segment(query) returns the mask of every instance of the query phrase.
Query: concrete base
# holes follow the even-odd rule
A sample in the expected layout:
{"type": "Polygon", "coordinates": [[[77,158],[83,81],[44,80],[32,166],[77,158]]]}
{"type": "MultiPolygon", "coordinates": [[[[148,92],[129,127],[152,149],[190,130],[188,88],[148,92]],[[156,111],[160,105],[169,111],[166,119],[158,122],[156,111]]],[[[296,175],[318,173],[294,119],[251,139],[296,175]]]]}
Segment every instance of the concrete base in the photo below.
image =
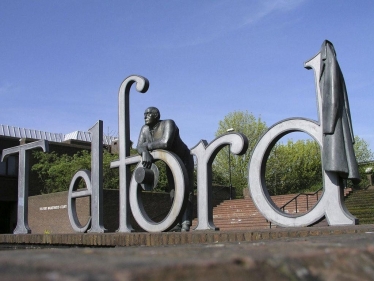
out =
{"type": "Polygon", "coordinates": [[[365,226],[300,228],[296,229],[274,229],[266,231],[237,232],[171,233],[149,234],[140,233],[128,234],[109,234],[97,235],[90,234],[46,235],[0,235],[0,280],[176,280],[304,280],[374,280],[374,224],[365,226]],[[118,246],[134,246],[137,245],[147,245],[152,247],[126,247],[104,248],[118,246]]]}
{"type": "Polygon", "coordinates": [[[284,228],[253,230],[217,231],[206,231],[172,232],[148,233],[141,232],[135,233],[113,233],[95,234],[85,233],[63,234],[21,234],[17,235],[11,234],[0,234],[0,247],[9,246],[18,247],[24,245],[29,245],[45,247],[60,246],[89,247],[144,246],[159,246],[176,245],[195,244],[216,243],[239,242],[247,242],[278,239],[283,238],[295,238],[315,236],[326,236],[361,233],[374,232],[374,225],[359,225],[355,226],[343,226],[284,228]]]}

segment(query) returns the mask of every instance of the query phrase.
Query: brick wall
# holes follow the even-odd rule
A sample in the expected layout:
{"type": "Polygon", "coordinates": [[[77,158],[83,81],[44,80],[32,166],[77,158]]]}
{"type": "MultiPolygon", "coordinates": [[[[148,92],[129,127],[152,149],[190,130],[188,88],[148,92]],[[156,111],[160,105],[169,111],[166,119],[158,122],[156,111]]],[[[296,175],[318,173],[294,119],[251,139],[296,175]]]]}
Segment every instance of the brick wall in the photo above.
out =
{"type": "MultiPolygon", "coordinates": [[[[49,194],[33,196],[29,196],[29,226],[34,234],[41,234],[45,232],[56,233],[74,233],[73,229],[70,224],[68,216],[67,205],[68,191],[60,192],[49,194]]],[[[89,197],[77,199],[77,211],[81,224],[83,224],[87,222],[89,215],[89,210],[88,205],[89,201],[89,197]]]]}
{"type": "MultiPolygon", "coordinates": [[[[55,234],[64,233],[75,233],[69,222],[67,205],[68,199],[68,191],[56,193],[32,196],[29,197],[29,225],[33,234],[40,234],[47,232],[55,234]]],[[[145,209],[149,217],[155,221],[161,221],[166,215],[171,206],[170,196],[166,193],[162,193],[142,192],[142,199],[145,209]]],[[[119,223],[119,190],[104,190],[103,195],[103,199],[104,227],[110,232],[114,232],[118,229],[119,223]]],[[[89,217],[89,197],[77,198],[77,211],[79,220],[82,225],[86,223],[89,217]]],[[[136,231],[142,231],[135,221],[131,216],[131,224],[136,231]]]]}

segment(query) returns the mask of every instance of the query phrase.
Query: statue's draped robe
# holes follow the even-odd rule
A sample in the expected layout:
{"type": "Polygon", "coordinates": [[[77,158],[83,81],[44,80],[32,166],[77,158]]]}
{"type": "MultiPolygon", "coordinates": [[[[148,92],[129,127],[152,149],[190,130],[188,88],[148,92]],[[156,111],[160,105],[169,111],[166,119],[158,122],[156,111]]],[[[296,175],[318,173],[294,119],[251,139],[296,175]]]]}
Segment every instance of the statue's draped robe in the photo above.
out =
{"type": "Polygon", "coordinates": [[[348,98],[344,79],[340,68],[336,58],[336,54],[332,43],[326,40],[323,44],[321,50],[321,63],[320,86],[322,101],[322,119],[323,141],[323,152],[322,157],[324,170],[338,173],[340,177],[359,181],[360,177],[358,170],[358,166],[353,147],[354,141],[348,98]]]}

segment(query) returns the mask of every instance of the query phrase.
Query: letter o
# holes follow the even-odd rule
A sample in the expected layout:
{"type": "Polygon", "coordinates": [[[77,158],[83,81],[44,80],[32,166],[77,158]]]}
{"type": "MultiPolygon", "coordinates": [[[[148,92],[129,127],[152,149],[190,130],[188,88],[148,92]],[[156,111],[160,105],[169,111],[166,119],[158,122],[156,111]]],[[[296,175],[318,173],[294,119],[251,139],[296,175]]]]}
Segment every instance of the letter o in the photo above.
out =
{"type": "MultiPolygon", "coordinates": [[[[168,214],[161,222],[157,223],[151,220],[144,209],[139,190],[140,186],[136,181],[133,174],[131,179],[129,197],[131,210],[135,219],[141,228],[149,232],[161,232],[166,230],[172,226],[176,221],[181,212],[185,201],[186,189],[188,182],[187,172],[183,163],[179,157],[173,153],[163,150],[157,150],[152,153],[153,158],[163,160],[168,165],[172,172],[174,178],[175,188],[174,200],[171,208],[168,214]]],[[[142,164],[139,163],[137,167],[138,167],[142,164]]]]}

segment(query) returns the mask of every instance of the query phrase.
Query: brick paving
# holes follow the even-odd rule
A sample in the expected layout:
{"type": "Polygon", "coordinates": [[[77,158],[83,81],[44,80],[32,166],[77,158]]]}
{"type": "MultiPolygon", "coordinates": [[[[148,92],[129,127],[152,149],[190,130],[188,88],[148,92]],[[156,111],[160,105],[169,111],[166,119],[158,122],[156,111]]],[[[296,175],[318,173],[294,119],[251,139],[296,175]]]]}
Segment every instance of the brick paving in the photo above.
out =
{"type": "Polygon", "coordinates": [[[143,232],[129,233],[112,233],[96,234],[84,233],[62,234],[21,234],[17,235],[9,234],[0,234],[0,246],[11,245],[19,245],[62,246],[95,247],[136,246],[154,246],[177,245],[193,244],[212,243],[239,242],[248,242],[262,240],[272,240],[282,238],[293,238],[315,236],[331,236],[335,235],[374,232],[374,225],[358,225],[356,226],[312,227],[284,228],[263,229],[255,230],[251,229],[247,230],[207,231],[193,231],[181,233],[168,232],[158,233],[147,233],[143,232]]]}
{"type": "Polygon", "coordinates": [[[128,234],[110,233],[106,234],[0,235],[0,280],[179,280],[322,280],[374,280],[374,225],[357,226],[290,228],[281,228],[265,230],[207,232],[173,233],[134,233],[128,234]]]}

